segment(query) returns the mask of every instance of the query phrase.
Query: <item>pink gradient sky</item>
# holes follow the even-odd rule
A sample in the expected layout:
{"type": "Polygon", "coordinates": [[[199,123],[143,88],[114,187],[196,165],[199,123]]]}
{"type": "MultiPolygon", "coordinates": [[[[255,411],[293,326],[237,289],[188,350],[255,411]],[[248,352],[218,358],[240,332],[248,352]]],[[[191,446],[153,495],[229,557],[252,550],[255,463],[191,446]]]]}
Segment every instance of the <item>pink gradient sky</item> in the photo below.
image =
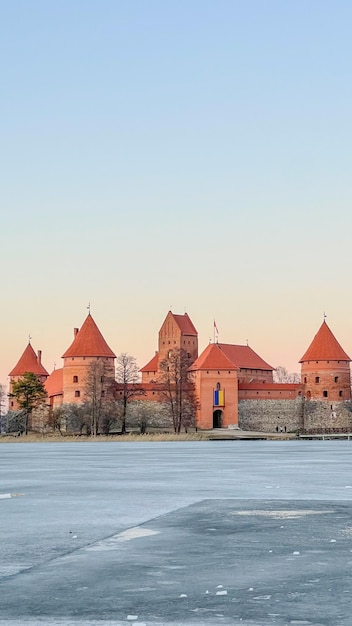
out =
{"type": "Polygon", "coordinates": [[[247,2],[188,0],[170,4],[160,0],[136,3],[107,0],[51,3],[16,0],[0,5],[0,55],[2,59],[0,227],[1,306],[0,323],[0,381],[6,385],[8,374],[24,350],[30,333],[34,349],[43,349],[43,363],[50,373],[72,340],[73,327],[82,325],[90,301],[92,314],[113,351],[133,354],[142,367],[157,347],[157,333],[170,306],[175,313],[188,312],[198,330],[201,350],[209,343],[215,317],[223,342],[248,344],[273,366],[280,364],[294,371],[327,312],[327,322],[345,350],[352,355],[350,267],[352,198],[350,166],[352,84],[350,78],[352,4],[344,2],[253,0],[247,2]]]}

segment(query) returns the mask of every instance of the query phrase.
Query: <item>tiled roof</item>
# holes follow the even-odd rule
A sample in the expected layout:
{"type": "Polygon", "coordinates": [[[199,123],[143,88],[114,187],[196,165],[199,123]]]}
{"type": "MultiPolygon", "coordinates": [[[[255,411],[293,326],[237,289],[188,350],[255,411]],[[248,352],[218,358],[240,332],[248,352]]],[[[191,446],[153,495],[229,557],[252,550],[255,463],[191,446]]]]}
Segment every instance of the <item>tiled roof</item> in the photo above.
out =
{"type": "Polygon", "coordinates": [[[190,370],[207,369],[241,369],[271,370],[275,369],[268,364],[248,346],[228,344],[209,344],[207,347],[190,368],[190,370]]]}
{"type": "Polygon", "coordinates": [[[158,353],[154,355],[154,356],[144,367],[140,369],[140,372],[157,372],[158,370],[158,365],[159,357],[158,353]]]}
{"type": "Polygon", "coordinates": [[[219,346],[230,360],[240,368],[245,369],[274,370],[274,368],[263,360],[263,359],[248,346],[241,345],[227,344],[220,343],[219,346]]]}
{"type": "Polygon", "coordinates": [[[187,313],[183,315],[179,315],[171,313],[171,314],[179,327],[182,333],[188,335],[193,335],[197,336],[197,331],[187,313]]]}
{"type": "Polygon", "coordinates": [[[16,365],[9,374],[9,376],[22,376],[25,372],[30,372],[40,376],[49,376],[49,375],[45,368],[38,362],[38,358],[35,352],[30,343],[29,342],[21,357],[16,365]]]}
{"type": "Polygon", "coordinates": [[[350,357],[346,353],[338,342],[327,324],[324,319],[324,321],[319,329],[309,347],[299,362],[328,360],[332,360],[351,361],[350,357]]]}
{"type": "Polygon", "coordinates": [[[45,387],[49,398],[50,397],[63,394],[63,368],[59,368],[61,369],[54,370],[45,382],[45,387]]]}
{"type": "Polygon", "coordinates": [[[189,368],[190,371],[203,370],[211,370],[215,369],[228,370],[237,370],[238,368],[224,353],[220,348],[219,344],[209,344],[201,354],[196,360],[189,368]]]}
{"type": "Polygon", "coordinates": [[[83,324],[67,351],[63,354],[63,358],[70,357],[81,357],[85,356],[90,357],[114,357],[116,356],[109,347],[97,326],[91,315],[89,314],[83,324]]]}

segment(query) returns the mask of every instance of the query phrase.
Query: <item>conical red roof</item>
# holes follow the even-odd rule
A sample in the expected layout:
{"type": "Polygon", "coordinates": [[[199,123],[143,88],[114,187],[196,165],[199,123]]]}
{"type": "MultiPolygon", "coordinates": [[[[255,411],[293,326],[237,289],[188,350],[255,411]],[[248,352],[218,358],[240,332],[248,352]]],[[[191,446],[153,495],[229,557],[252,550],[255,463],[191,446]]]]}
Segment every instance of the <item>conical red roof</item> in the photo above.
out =
{"type": "Polygon", "coordinates": [[[89,314],[86,319],[71,345],[63,355],[63,358],[70,357],[114,357],[116,356],[109,347],[97,326],[91,315],[89,314]]]}
{"type": "Polygon", "coordinates": [[[50,376],[46,370],[38,360],[38,358],[35,352],[30,343],[29,342],[26,348],[23,353],[15,367],[12,370],[9,375],[10,377],[17,376],[23,376],[26,372],[30,372],[40,376],[50,376]]]}
{"type": "Polygon", "coordinates": [[[308,361],[336,360],[343,361],[351,361],[350,357],[346,353],[338,342],[327,324],[324,319],[324,321],[307,350],[299,362],[302,363],[308,361]]]}

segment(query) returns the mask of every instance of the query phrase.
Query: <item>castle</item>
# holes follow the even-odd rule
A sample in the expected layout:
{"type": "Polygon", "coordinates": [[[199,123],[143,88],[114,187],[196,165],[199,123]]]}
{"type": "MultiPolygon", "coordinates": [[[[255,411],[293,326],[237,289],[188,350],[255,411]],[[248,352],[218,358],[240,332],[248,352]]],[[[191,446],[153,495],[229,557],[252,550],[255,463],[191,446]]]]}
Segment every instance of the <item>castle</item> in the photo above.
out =
{"type": "MultiPolygon", "coordinates": [[[[160,329],[158,337],[158,350],[148,363],[140,369],[144,393],[143,400],[158,400],[160,365],[175,349],[184,351],[189,361],[189,375],[194,382],[198,401],[196,424],[199,429],[239,427],[245,430],[270,431],[284,430],[289,432],[304,429],[308,431],[320,428],[352,429],[352,413],[350,367],[350,358],[340,345],[324,319],[319,329],[301,360],[301,383],[274,383],[274,369],[248,345],[210,343],[198,356],[198,333],[188,314],[177,315],[169,311],[160,329]]],[[[29,342],[15,367],[10,372],[10,411],[17,408],[15,399],[11,397],[13,383],[29,371],[40,377],[46,388],[50,407],[54,408],[63,404],[85,402],[84,383],[91,364],[100,361],[110,376],[114,376],[116,356],[107,343],[89,312],[80,330],[75,327],[73,341],[63,354],[63,367],[49,374],[42,364],[40,350],[37,355],[29,342]]],[[[116,394],[121,393],[116,385],[116,394]]]]}

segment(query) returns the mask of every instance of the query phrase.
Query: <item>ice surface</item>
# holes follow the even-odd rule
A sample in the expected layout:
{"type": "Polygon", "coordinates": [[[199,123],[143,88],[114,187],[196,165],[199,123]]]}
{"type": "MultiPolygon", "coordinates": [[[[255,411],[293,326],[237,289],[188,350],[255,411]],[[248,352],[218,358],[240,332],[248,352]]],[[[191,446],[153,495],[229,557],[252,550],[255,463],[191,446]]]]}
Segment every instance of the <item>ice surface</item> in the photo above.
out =
{"type": "MultiPolygon", "coordinates": [[[[217,441],[213,442],[193,442],[127,443],[117,442],[14,444],[0,444],[1,516],[0,570],[2,598],[7,598],[7,612],[0,617],[0,626],[34,625],[67,626],[120,626],[132,622],[125,617],[134,614],[133,598],[143,594],[153,595],[161,582],[172,587],[172,570],[153,570],[153,576],[141,584],[131,584],[129,612],[113,620],[92,614],[40,615],[40,604],[44,599],[39,588],[36,599],[38,615],[24,614],[16,594],[11,597],[11,579],[22,590],[38,577],[52,571],[64,581],[70,567],[77,563],[79,555],[87,554],[92,572],[92,587],[74,579],[74,590],[84,609],[84,593],[94,598],[94,582],[105,576],[104,559],[143,541],[152,541],[160,536],[153,527],[143,528],[145,524],[162,516],[206,499],[257,500],[255,508],[250,503],[241,510],[229,512],[229,518],[250,525],[258,515],[265,524],[277,524],[276,534],[289,532],[286,525],[312,521],[335,514],[335,503],[351,502],[352,441],[303,442],[293,441],[217,441]],[[261,508],[259,501],[268,499],[280,501],[280,509],[261,508]],[[285,506],[285,501],[300,500],[300,506],[295,511],[285,506]],[[315,510],[313,502],[324,501],[321,510],[315,510]],[[21,494],[22,498],[11,498],[10,494],[21,494]],[[285,527],[279,525],[285,518],[285,527]]],[[[257,587],[256,580],[250,578],[244,587],[248,597],[254,583],[257,594],[255,604],[269,602],[257,587]]],[[[139,617],[136,624],[166,625],[155,606],[153,620],[139,617]]],[[[237,605],[233,604],[234,610],[231,624],[256,625],[256,620],[236,618],[237,605]]],[[[263,613],[260,625],[281,624],[279,617],[263,613]]],[[[210,589],[215,589],[221,574],[211,587],[201,586],[201,597],[215,598],[217,592],[205,593],[210,589]]],[[[211,614],[203,614],[202,621],[187,619],[187,626],[211,623],[211,614]]],[[[204,525],[209,531],[216,547],[217,528],[213,521],[204,525]]],[[[61,612],[65,611],[65,600],[59,589],[52,594],[52,601],[57,595],[61,612]]],[[[328,575],[329,567],[325,555],[317,563],[328,575]]],[[[287,623],[296,624],[315,623],[293,616],[287,623]]],[[[233,593],[218,599],[221,603],[233,601],[233,593]]],[[[326,543],[334,554],[341,542],[340,537],[335,546],[326,543]]],[[[318,586],[315,579],[313,570],[307,583],[318,586]]],[[[352,530],[347,524],[344,531],[346,542],[352,530]]],[[[259,535],[250,545],[261,547],[261,540],[259,535]]],[[[335,623],[344,624],[343,618],[337,612],[335,623]]],[[[186,607],[190,595],[187,588],[187,599],[177,605],[186,607]]],[[[183,550],[192,553],[194,546],[185,545],[183,550]]],[[[175,599],[180,597],[181,588],[175,588],[175,599]]],[[[270,555],[271,567],[275,567],[275,555],[270,555]]],[[[294,561],[302,563],[302,559],[291,558],[289,568],[294,561]]],[[[174,530],[170,521],[170,545],[174,530]]],[[[348,586],[340,591],[347,597],[348,586]]],[[[181,567],[182,563],[172,563],[172,567],[181,567]]],[[[170,623],[178,623],[177,616],[170,623]]]]}

